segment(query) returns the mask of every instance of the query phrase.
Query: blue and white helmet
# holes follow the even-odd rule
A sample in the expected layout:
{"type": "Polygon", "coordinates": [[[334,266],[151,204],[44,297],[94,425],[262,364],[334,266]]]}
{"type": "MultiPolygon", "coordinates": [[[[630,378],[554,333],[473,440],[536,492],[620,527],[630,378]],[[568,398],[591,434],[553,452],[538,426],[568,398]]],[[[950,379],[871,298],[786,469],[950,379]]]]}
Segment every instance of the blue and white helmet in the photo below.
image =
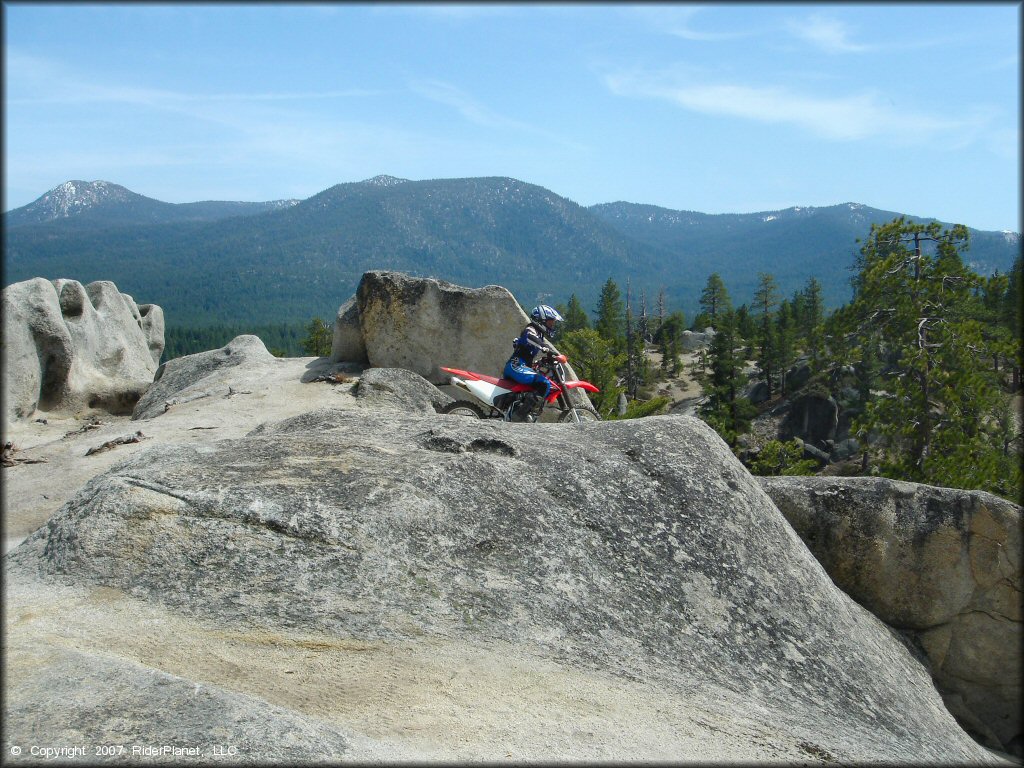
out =
{"type": "Polygon", "coordinates": [[[542,324],[548,319],[553,319],[557,322],[561,322],[563,318],[553,307],[546,305],[537,305],[531,312],[531,318],[542,324]]]}
{"type": "Polygon", "coordinates": [[[563,319],[559,312],[549,305],[542,305],[535,306],[531,312],[531,319],[539,326],[545,329],[549,335],[554,335],[554,325],[550,326],[546,325],[548,320],[553,320],[557,323],[562,321],[563,319]]]}

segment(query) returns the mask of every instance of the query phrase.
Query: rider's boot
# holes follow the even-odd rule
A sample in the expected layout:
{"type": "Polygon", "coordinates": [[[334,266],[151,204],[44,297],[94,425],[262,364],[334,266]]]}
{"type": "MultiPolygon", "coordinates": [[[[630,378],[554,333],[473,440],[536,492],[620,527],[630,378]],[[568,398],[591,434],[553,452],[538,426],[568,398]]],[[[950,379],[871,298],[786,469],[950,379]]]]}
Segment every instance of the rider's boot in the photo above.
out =
{"type": "Polygon", "coordinates": [[[539,398],[533,393],[528,392],[521,395],[513,407],[510,416],[510,421],[517,422],[527,422],[534,421],[535,417],[533,413],[539,398]]]}
{"type": "Polygon", "coordinates": [[[535,393],[528,393],[524,398],[523,406],[526,416],[525,420],[529,422],[536,422],[538,419],[545,400],[540,395],[535,393]]]}

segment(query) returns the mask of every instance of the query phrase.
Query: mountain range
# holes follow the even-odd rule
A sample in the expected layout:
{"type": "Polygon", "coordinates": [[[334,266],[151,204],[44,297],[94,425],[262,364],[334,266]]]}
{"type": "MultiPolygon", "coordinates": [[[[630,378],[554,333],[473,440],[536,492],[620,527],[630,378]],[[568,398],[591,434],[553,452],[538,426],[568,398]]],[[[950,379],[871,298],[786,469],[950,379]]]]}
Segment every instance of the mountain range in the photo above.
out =
{"type": "MultiPolygon", "coordinates": [[[[826,305],[837,306],[850,298],[849,278],[861,239],[868,235],[872,223],[885,223],[901,215],[855,203],[746,214],[705,214],[621,201],[584,207],[549,190],[511,178],[493,177],[412,181],[382,175],[362,182],[337,184],[305,200],[171,204],[149,198],[108,182],[67,181],[32,203],[4,214],[4,285],[34,277],[109,280],[141,302],[160,304],[170,326],[201,327],[218,323],[302,323],[315,316],[331,319],[339,304],[351,296],[364,270],[389,269],[471,285],[502,284],[524,304],[564,302],[574,292],[586,307],[594,307],[602,285],[610,277],[638,303],[642,291],[650,311],[662,290],[669,310],[681,307],[691,317],[709,273],[719,272],[736,304],[751,300],[760,272],[772,272],[784,296],[789,296],[813,276],[821,282],[826,305]]],[[[1008,270],[1020,253],[1019,233],[971,230],[971,247],[964,260],[981,274],[1008,270]]]]}
{"type": "Polygon", "coordinates": [[[234,216],[253,215],[297,204],[300,200],[283,200],[267,202],[244,202],[210,201],[180,204],[165,203],[133,192],[122,186],[103,181],[89,182],[70,180],[51,190],[32,203],[4,214],[5,227],[56,224],[69,228],[98,228],[195,221],[213,221],[234,216]]]}

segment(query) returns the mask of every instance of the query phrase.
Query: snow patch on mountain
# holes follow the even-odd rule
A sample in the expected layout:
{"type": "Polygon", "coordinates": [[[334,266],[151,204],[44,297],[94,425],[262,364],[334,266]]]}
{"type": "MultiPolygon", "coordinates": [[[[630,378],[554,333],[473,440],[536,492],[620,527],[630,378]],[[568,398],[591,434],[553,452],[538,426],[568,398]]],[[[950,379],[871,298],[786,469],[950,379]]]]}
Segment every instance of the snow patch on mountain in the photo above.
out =
{"type": "Polygon", "coordinates": [[[372,178],[364,180],[362,183],[374,186],[389,187],[408,182],[410,180],[387,175],[378,175],[372,178]]]}
{"type": "Polygon", "coordinates": [[[66,218],[101,204],[113,202],[127,202],[133,194],[124,187],[100,180],[90,182],[71,180],[58,186],[43,196],[33,205],[41,211],[46,211],[54,218],[66,218]]]}

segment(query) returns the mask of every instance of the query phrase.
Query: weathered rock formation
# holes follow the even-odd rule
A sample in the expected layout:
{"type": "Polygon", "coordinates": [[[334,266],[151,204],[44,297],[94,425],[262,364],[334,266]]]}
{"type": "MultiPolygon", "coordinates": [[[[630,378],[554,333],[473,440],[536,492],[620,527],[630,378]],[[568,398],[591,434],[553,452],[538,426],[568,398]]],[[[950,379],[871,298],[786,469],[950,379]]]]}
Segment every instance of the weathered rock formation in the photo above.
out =
{"type": "Polygon", "coordinates": [[[375,407],[390,407],[412,412],[439,412],[442,407],[453,400],[419,375],[403,369],[379,368],[370,368],[361,375],[353,390],[355,397],[363,404],[375,407]]]}
{"type": "Polygon", "coordinates": [[[967,728],[998,749],[1021,753],[1022,644],[1022,572],[1021,507],[985,492],[957,490],[875,478],[805,477],[764,477],[760,483],[838,586],[892,627],[911,632],[926,653],[936,682],[954,713],[967,728]]]}
{"type": "Polygon", "coordinates": [[[364,274],[354,297],[340,307],[336,318],[331,357],[332,361],[365,362],[373,367],[402,368],[418,373],[432,383],[447,382],[447,375],[439,370],[440,365],[498,374],[511,353],[511,343],[529,320],[509,291],[499,286],[471,289],[435,279],[417,278],[394,272],[372,271],[364,274]]]}
{"type": "MultiPolygon", "coordinates": [[[[960,729],[944,707],[925,669],[888,628],[837,588],[758,484],[711,429],[693,418],[669,417],[578,425],[521,425],[384,409],[322,409],[204,447],[160,446],[135,454],[96,479],[5,559],[9,578],[48,580],[124,594],[198,622],[215,622],[219,635],[316,636],[315,648],[348,646],[438,649],[502,649],[595,676],[643,687],[669,711],[686,713],[702,723],[728,723],[733,741],[774,745],[782,759],[804,758],[845,762],[985,763],[994,759],[960,729]]],[[[65,720],[67,689],[34,684],[43,673],[26,668],[8,695],[16,703],[5,711],[7,738],[26,743],[32,728],[59,744],[98,730],[108,711],[126,712],[124,722],[106,732],[153,733],[162,715],[145,706],[133,714],[118,701],[136,693],[103,687],[88,671],[67,669],[61,674],[83,681],[76,700],[103,695],[107,707],[77,707],[75,723],[65,720]]],[[[563,723],[545,757],[573,758],[591,733],[616,719],[597,705],[563,723]]],[[[337,702],[353,695],[342,680],[328,704],[291,697],[309,732],[345,721],[337,702]]],[[[403,672],[393,663],[374,706],[386,718],[397,710],[389,703],[429,672],[403,672]]],[[[426,728],[443,729],[457,724],[459,699],[450,695],[431,708],[426,728]]],[[[673,759],[706,760],[704,751],[681,753],[672,739],[650,751],[673,759]]],[[[347,740],[326,738],[324,760],[337,759],[347,740]]],[[[477,756],[503,760],[506,735],[477,756]]],[[[636,744],[615,744],[611,760],[635,755],[636,744]]],[[[238,726],[225,719],[221,733],[232,738],[238,726]]],[[[256,746],[246,759],[268,759],[256,746]]]]}
{"type": "Polygon", "coordinates": [[[152,384],[133,409],[133,419],[150,419],[160,415],[173,406],[211,396],[230,396],[234,391],[231,382],[239,382],[243,370],[250,375],[256,375],[270,367],[280,366],[281,362],[268,351],[261,339],[253,335],[240,335],[222,348],[172,359],[160,366],[156,372],[152,384]]]}
{"type": "Polygon", "coordinates": [[[80,414],[94,409],[120,414],[129,413],[151,383],[164,347],[163,310],[153,304],[137,305],[131,296],[120,293],[114,284],[105,280],[84,285],[74,280],[37,278],[7,286],[3,291],[4,337],[4,385],[5,419],[25,419],[37,411],[61,414],[80,414]]]}

